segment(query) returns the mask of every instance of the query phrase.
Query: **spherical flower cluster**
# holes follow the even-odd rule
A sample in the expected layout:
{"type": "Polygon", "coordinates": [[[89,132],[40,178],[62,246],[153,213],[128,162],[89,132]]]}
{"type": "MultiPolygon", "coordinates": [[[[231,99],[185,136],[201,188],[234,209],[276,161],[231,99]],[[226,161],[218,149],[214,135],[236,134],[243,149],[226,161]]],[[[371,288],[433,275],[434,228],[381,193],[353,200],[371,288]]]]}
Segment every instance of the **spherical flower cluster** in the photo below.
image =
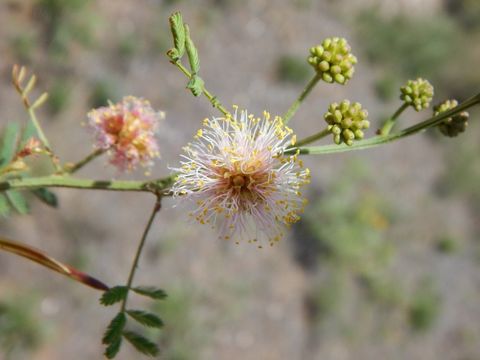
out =
{"type": "Polygon", "coordinates": [[[428,108],[433,97],[434,89],[432,85],[427,80],[420,78],[415,79],[417,80],[409,80],[405,86],[401,87],[401,94],[400,98],[408,105],[412,106],[417,112],[423,109],[428,108]]]}
{"type": "Polygon", "coordinates": [[[340,144],[343,142],[350,146],[353,145],[354,139],[362,139],[364,136],[363,129],[369,128],[370,124],[368,120],[367,121],[368,114],[367,110],[362,109],[361,103],[356,102],[352,104],[347,100],[343,100],[340,104],[336,103],[331,103],[328,110],[324,116],[325,121],[328,123],[327,130],[332,133],[336,144],[340,144]]]}
{"type": "Polygon", "coordinates": [[[346,84],[348,80],[352,78],[354,71],[354,66],[357,62],[357,58],[351,54],[351,49],[345,38],[334,37],[323,40],[322,44],[310,49],[310,54],[308,61],[314,68],[324,81],[330,83],[336,82],[340,84],[346,84]]]}
{"type": "MultiPolygon", "coordinates": [[[[465,131],[468,125],[469,113],[465,111],[448,118],[438,125],[438,127],[442,134],[449,137],[455,137],[459,134],[465,131]]],[[[459,105],[456,100],[447,100],[440,104],[439,104],[434,107],[434,114],[435,116],[439,114],[452,109],[459,105]]]]}
{"type": "Polygon", "coordinates": [[[280,117],[271,118],[269,113],[264,112],[263,118],[256,118],[243,110],[239,115],[236,108],[233,117],[205,119],[203,128],[198,131],[194,141],[184,148],[185,153],[180,168],[174,170],[179,173],[172,190],[175,196],[182,196],[195,200],[198,208],[190,214],[201,224],[209,224],[213,227],[219,227],[221,238],[227,240],[235,236],[236,240],[244,239],[256,243],[260,240],[260,249],[263,237],[272,245],[282,237],[284,229],[299,220],[299,214],[303,212],[306,201],[300,192],[300,188],[309,182],[309,170],[304,168],[297,154],[288,156],[283,154],[284,150],[295,143],[295,136],[289,128],[284,125],[280,117]]]}
{"type": "Polygon", "coordinates": [[[149,102],[143,99],[130,96],[124,98],[121,102],[92,110],[88,114],[88,125],[95,135],[96,140],[95,147],[107,151],[110,156],[110,163],[122,171],[127,170],[132,170],[138,165],[149,167],[153,165],[153,159],[159,156],[158,144],[155,138],[155,134],[158,128],[159,121],[164,118],[164,114],[153,110],[149,102]]]}

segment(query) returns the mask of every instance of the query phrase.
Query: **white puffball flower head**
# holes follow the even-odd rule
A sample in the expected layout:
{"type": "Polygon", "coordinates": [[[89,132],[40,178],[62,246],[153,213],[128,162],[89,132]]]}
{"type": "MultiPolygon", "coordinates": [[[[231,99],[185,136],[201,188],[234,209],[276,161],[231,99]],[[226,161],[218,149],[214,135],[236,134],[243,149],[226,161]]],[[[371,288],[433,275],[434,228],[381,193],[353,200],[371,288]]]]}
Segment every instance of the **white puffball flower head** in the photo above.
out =
{"type": "Polygon", "coordinates": [[[220,231],[220,238],[227,240],[235,237],[237,244],[241,238],[256,244],[261,249],[264,237],[271,246],[282,238],[285,228],[298,221],[306,203],[299,189],[309,182],[309,169],[304,168],[298,154],[284,155],[285,149],[295,144],[295,137],[279,116],[272,118],[268,112],[263,112],[263,118],[257,118],[235,108],[232,116],[204,120],[203,128],[198,130],[193,142],[183,148],[181,167],[172,169],[177,172],[177,177],[172,189],[174,196],[193,200],[197,208],[189,214],[200,223],[218,227],[220,231]]]}

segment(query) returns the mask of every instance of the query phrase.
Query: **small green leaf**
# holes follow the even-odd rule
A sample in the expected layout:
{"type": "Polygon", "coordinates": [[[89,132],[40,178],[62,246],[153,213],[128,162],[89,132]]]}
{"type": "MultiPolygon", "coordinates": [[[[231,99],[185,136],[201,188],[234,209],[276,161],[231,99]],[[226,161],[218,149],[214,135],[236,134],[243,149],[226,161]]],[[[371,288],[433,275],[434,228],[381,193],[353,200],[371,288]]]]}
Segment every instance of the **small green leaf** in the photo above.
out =
{"type": "Polygon", "coordinates": [[[166,292],[163,290],[158,288],[145,286],[142,286],[133,288],[132,289],[135,293],[155,299],[160,300],[166,298],[167,296],[166,292]]]}
{"type": "Polygon", "coordinates": [[[0,193],[0,216],[3,217],[8,217],[10,214],[10,207],[9,203],[7,199],[4,195],[0,193]]]}
{"type": "Polygon", "coordinates": [[[116,286],[111,288],[105,292],[104,293],[100,299],[100,303],[105,306],[109,306],[124,300],[128,292],[128,288],[125,286],[116,286]]]}
{"type": "Polygon", "coordinates": [[[171,31],[173,36],[175,49],[171,49],[169,53],[172,60],[176,61],[182,58],[185,52],[185,30],[182,16],[180,12],[176,12],[171,15],[169,19],[171,31]]]}
{"type": "Polygon", "coordinates": [[[122,342],[122,337],[120,336],[119,338],[115,339],[116,340],[109,344],[105,350],[105,351],[104,355],[109,359],[113,359],[118,353],[120,349],[122,342]]]}
{"type": "Polygon", "coordinates": [[[155,328],[160,328],[164,326],[163,322],[159,317],[154,314],[150,313],[140,310],[127,310],[127,314],[130,316],[139,323],[145,326],[155,328]]]}
{"type": "Polygon", "coordinates": [[[139,334],[131,331],[124,331],[123,335],[127,341],[128,341],[140,352],[145,355],[150,356],[154,356],[158,355],[159,350],[156,344],[139,334]]]}
{"type": "Polygon", "coordinates": [[[112,320],[108,326],[103,336],[102,341],[103,344],[108,345],[112,344],[120,338],[121,340],[122,333],[126,324],[127,318],[123,312],[119,312],[112,320]]]}
{"type": "Polygon", "coordinates": [[[197,97],[201,95],[204,88],[204,82],[202,78],[201,78],[197,75],[193,75],[187,85],[187,88],[191,90],[192,94],[197,97]]]}
{"type": "Polygon", "coordinates": [[[5,194],[9,202],[12,206],[19,214],[24,215],[29,213],[29,206],[25,198],[20,192],[12,190],[8,190],[10,191],[5,191],[5,194]]]}
{"type": "Polygon", "coordinates": [[[199,58],[197,49],[194,44],[190,36],[190,33],[188,25],[184,24],[186,39],[185,41],[186,49],[188,57],[191,70],[193,74],[197,74],[199,71],[200,66],[199,62],[199,58]]]}
{"type": "Polygon", "coordinates": [[[4,129],[0,149],[0,166],[8,164],[12,159],[16,151],[18,135],[19,131],[19,127],[18,123],[8,123],[4,129]]]}
{"type": "Polygon", "coordinates": [[[45,188],[40,188],[30,191],[41,201],[47,205],[57,209],[58,206],[58,201],[57,197],[54,193],[49,190],[45,188]]]}

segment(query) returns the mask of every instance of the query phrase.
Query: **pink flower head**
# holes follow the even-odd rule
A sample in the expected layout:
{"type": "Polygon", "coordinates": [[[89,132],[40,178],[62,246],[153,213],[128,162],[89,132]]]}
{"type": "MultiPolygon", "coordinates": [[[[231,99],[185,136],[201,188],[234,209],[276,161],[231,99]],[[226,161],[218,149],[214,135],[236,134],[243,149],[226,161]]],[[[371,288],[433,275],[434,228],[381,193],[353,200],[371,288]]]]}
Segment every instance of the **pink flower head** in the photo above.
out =
{"type": "Polygon", "coordinates": [[[134,169],[138,165],[149,167],[153,166],[153,159],[159,157],[159,151],[157,142],[155,138],[155,134],[158,128],[159,121],[164,118],[164,114],[153,110],[149,102],[143,99],[130,96],[124,97],[121,102],[92,110],[87,114],[89,127],[93,130],[96,138],[95,148],[107,150],[110,156],[110,163],[115,166],[121,171],[134,169]]]}
{"type": "Polygon", "coordinates": [[[262,237],[266,237],[270,245],[281,239],[285,228],[299,220],[299,214],[303,211],[306,201],[300,192],[300,188],[309,182],[309,169],[303,169],[302,161],[295,155],[283,155],[284,150],[296,142],[291,130],[284,125],[280,117],[271,118],[269,113],[264,112],[262,120],[242,111],[238,119],[235,110],[234,117],[205,119],[203,129],[198,130],[195,141],[184,148],[185,153],[179,169],[173,169],[179,173],[172,190],[175,195],[193,199],[198,207],[191,214],[198,222],[220,227],[220,237],[227,240],[233,237],[246,238],[251,242],[258,242],[262,237]]]}

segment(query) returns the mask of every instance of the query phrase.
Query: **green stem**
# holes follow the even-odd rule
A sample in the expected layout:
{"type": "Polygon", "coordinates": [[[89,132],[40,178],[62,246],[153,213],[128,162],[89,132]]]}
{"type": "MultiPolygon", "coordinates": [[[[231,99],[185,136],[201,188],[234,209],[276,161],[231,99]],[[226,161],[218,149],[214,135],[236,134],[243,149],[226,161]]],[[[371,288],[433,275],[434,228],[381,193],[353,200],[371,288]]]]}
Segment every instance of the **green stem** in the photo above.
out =
{"type": "Polygon", "coordinates": [[[321,76],[317,73],[310,81],[306,86],[300,95],[290,107],[283,117],[284,124],[287,124],[289,122],[296,112],[301,104],[309,94],[314,87],[321,78],[321,76]]]}
{"type": "MultiPolygon", "coordinates": [[[[36,130],[38,136],[41,142],[44,146],[49,156],[54,167],[57,172],[61,171],[61,167],[60,167],[58,159],[57,159],[52,150],[49,142],[37,118],[33,107],[29,105],[28,105],[27,110],[30,118],[36,130]]],[[[28,101],[25,103],[27,106],[28,102],[28,101]]]]}
{"type": "Polygon", "coordinates": [[[380,129],[378,134],[384,136],[389,134],[395,124],[396,120],[405,109],[409,106],[407,103],[403,103],[397,110],[390,118],[386,120],[381,129],[380,129]]]}
{"type": "Polygon", "coordinates": [[[36,116],[34,109],[30,105],[27,109],[30,118],[37,132],[39,138],[41,142],[46,148],[50,150],[51,148],[48,140],[44,133],[40,124],[36,116]]]}
{"type": "Polygon", "coordinates": [[[94,159],[103,154],[106,150],[102,149],[96,149],[82,160],[70,166],[65,166],[64,168],[64,172],[71,174],[77,171],[94,159]]]}
{"type": "Polygon", "coordinates": [[[34,189],[46,187],[52,187],[84,189],[99,190],[122,191],[153,192],[155,193],[162,192],[164,196],[168,196],[168,189],[172,184],[174,179],[174,175],[165,178],[148,181],[130,181],[108,180],[95,180],[74,178],[67,176],[67,177],[52,175],[54,176],[25,178],[11,179],[0,181],[0,191],[11,190],[16,189],[21,190],[34,189]]]}
{"type": "Polygon", "coordinates": [[[330,132],[326,127],[325,129],[317,133],[305,138],[298,141],[295,145],[296,147],[300,147],[311,143],[324,137],[330,134],[330,132]]]}
{"type": "Polygon", "coordinates": [[[480,104],[480,94],[475,95],[477,96],[472,97],[451,110],[441,113],[415,125],[407,128],[396,133],[384,136],[380,135],[367,139],[355,142],[351,147],[344,144],[338,145],[315,146],[307,147],[299,147],[297,146],[289,148],[285,151],[285,154],[295,154],[298,150],[300,154],[329,154],[357,150],[368,149],[387,143],[392,142],[419,132],[428,128],[436,126],[446,119],[455,115],[473,106],[480,104]]]}
{"type": "MultiPolygon", "coordinates": [[[[228,110],[227,111],[218,100],[217,97],[212,94],[204,87],[203,87],[202,91],[214,108],[216,108],[221,112],[227,117],[232,117],[232,116],[228,110]]],[[[188,70],[188,69],[183,66],[180,61],[173,61],[172,59],[171,63],[175,65],[187,78],[191,79],[192,75],[188,70]]]]}
{"type": "MultiPolygon", "coordinates": [[[[144,230],[140,241],[138,245],[134,260],[129,274],[126,286],[129,292],[132,285],[135,273],[138,267],[139,260],[149,232],[154,220],[156,214],[160,211],[161,207],[161,195],[157,194],[157,198],[149,219],[146,226],[144,230]]],[[[128,298],[128,291],[121,305],[121,312],[125,312],[128,298]]]]}

